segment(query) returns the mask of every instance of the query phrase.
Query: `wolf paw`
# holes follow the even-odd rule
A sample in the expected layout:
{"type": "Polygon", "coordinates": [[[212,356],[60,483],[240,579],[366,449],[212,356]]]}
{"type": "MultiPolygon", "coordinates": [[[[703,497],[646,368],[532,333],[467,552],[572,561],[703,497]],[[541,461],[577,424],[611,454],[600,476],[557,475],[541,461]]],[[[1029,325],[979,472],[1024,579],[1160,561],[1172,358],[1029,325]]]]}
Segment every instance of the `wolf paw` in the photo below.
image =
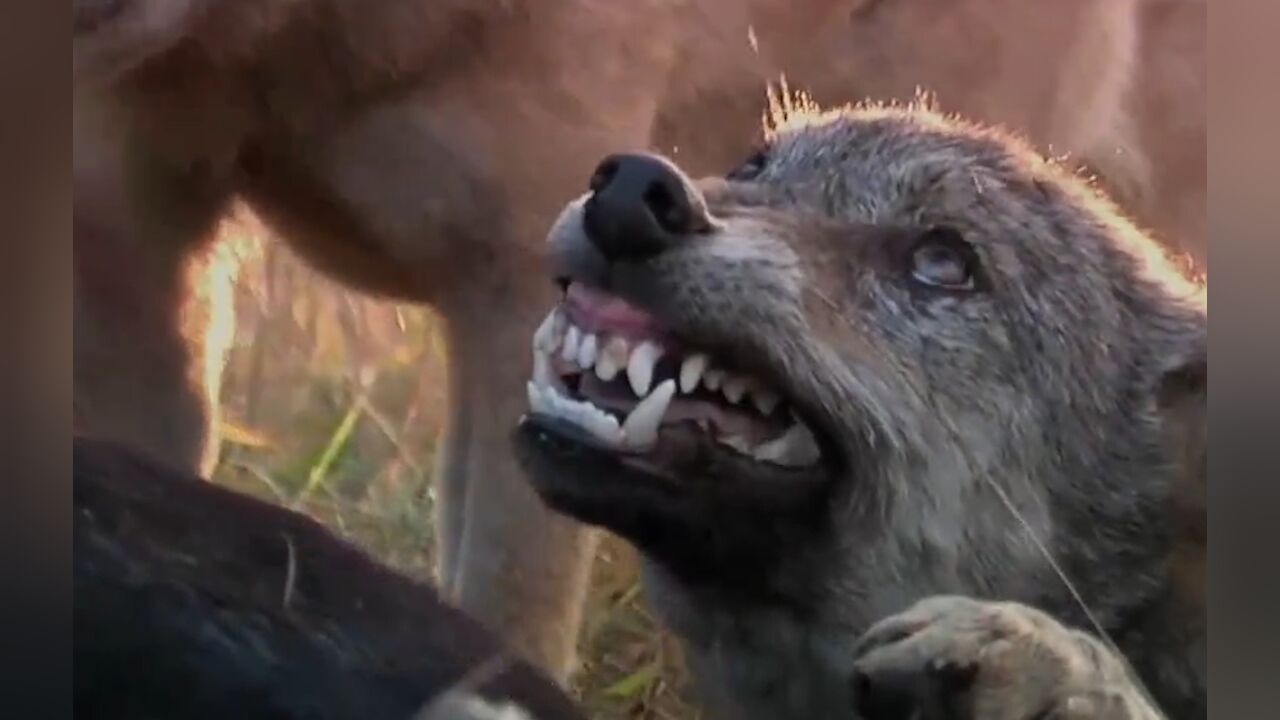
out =
{"type": "Polygon", "coordinates": [[[877,623],[854,646],[853,693],[859,717],[868,720],[1151,720],[1161,717],[1133,683],[1126,664],[1093,637],[1067,628],[1039,610],[1018,603],[981,601],[959,596],[937,596],[922,600],[908,610],[877,623]]]}

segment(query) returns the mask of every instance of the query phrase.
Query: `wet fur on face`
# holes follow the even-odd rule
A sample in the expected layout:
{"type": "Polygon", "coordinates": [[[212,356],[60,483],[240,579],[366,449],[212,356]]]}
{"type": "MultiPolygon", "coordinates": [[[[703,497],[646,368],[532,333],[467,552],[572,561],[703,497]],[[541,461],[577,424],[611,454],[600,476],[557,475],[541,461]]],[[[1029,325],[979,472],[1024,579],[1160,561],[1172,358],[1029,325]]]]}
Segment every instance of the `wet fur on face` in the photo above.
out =
{"type": "Polygon", "coordinates": [[[697,183],[711,227],[649,257],[609,261],[582,229],[583,198],[569,206],[551,232],[552,263],[559,279],[594,286],[650,313],[672,336],[777,389],[817,438],[823,457],[813,468],[786,469],[705,448],[647,462],[583,440],[561,422],[534,414],[517,431],[517,445],[534,484],[550,506],[633,541],[650,561],[646,588],[667,622],[684,637],[712,704],[747,717],[840,717],[853,642],[872,623],[928,595],[949,593],[1019,601],[1041,608],[1068,625],[1092,630],[1096,621],[1124,650],[1168,712],[1204,706],[1202,638],[1170,618],[1171,505],[1187,477],[1177,442],[1181,402],[1203,405],[1208,326],[1205,287],[1180,275],[1161,251],[1094,190],[1008,136],[923,109],[874,107],[795,117],[737,172],[697,183]],[[941,278],[963,271],[963,284],[936,283],[941,278]]]}

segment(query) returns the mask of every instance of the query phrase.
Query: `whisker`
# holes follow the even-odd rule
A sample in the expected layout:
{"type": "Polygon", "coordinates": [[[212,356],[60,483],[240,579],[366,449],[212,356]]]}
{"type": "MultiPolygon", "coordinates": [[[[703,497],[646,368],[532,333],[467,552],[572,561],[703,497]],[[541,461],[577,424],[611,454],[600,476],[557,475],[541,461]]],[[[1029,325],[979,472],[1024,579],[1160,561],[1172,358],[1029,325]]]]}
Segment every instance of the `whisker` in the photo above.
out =
{"type": "MultiPolygon", "coordinates": [[[[1019,525],[1071,596],[1100,640],[1128,667],[1128,660],[1101,623],[1087,601],[1040,536],[1019,510],[1005,489],[987,473],[981,472],[971,453],[961,440],[962,436],[953,423],[941,414],[936,414],[946,431],[953,439],[952,446],[958,449],[962,460],[970,472],[978,476],[986,486],[992,490],[1001,503],[1019,525]]],[[[842,323],[852,328],[853,324],[832,300],[815,287],[805,289],[833,310],[842,323]]],[[[1130,674],[1136,685],[1150,696],[1150,691],[1140,677],[1130,668],[1130,674]]],[[[926,394],[907,382],[913,393],[926,405],[931,405],[926,394]]]]}

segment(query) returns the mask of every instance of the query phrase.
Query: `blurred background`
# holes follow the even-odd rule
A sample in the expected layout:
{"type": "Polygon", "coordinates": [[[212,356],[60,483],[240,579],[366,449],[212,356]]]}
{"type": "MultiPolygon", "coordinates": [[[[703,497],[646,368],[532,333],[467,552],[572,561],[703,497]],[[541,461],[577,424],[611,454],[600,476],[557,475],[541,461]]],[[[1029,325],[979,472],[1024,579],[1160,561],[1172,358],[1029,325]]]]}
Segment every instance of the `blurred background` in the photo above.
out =
{"type": "MultiPolygon", "coordinates": [[[[215,364],[206,369],[205,380],[221,399],[221,447],[212,481],[309,515],[394,568],[435,583],[433,481],[435,446],[445,408],[444,354],[436,316],[428,308],[387,302],[350,292],[310,270],[243,209],[224,223],[217,245],[191,269],[195,298],[211,301],[212,313],[204,341],[226,350],[226,366],[219,379],[215,364]]],[[[634,551],[608,536],[601,543],[579,643],[581,666],[572,687],[593,718],[696,718],[676,639],[660,629],[643,604],[634,551]]]]}

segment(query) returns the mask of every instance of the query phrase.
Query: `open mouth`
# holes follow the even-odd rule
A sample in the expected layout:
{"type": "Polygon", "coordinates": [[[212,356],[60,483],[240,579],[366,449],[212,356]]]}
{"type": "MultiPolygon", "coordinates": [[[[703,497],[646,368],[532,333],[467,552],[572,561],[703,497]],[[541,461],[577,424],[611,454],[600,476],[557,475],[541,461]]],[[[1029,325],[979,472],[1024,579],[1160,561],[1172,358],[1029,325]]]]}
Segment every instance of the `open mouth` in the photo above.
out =
{"type": "Polygon", "coordinates": [[[583,438],[610,451],[639,458],[658,458],[665,445],[687,444],[690,440],[742,458],[787,468],[808,468],[821,462],[821,452],[812,430],[800,419],[784,395],[756,377],[735,371],[730,359],[719,358],[698,349],[695,338],[675,337],[651,314],[619,298],[574,282],[567,286],[563,301],[552,310],[533,336],[533,377],[528,384],[529,402],[533,412],[573,426],[583,438]]]}

